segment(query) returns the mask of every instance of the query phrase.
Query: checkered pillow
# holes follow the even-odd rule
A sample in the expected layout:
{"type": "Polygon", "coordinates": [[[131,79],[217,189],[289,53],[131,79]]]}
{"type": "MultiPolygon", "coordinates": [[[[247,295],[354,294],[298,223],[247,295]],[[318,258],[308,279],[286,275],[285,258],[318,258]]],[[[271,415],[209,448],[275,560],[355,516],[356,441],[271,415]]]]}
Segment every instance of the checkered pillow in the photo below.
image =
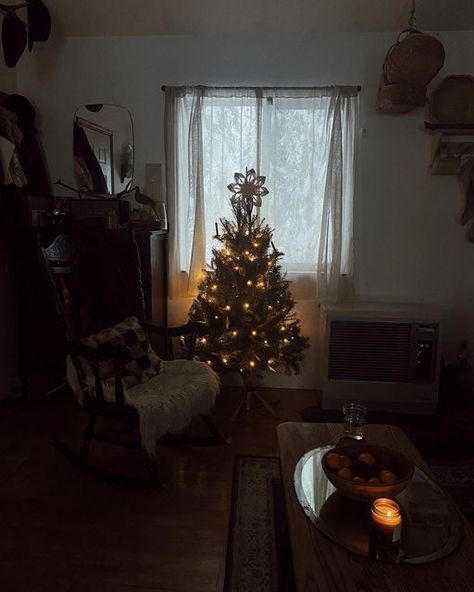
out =
{"type": "MultiPolygon", "coordinates": [[[[143,329],[140,325],[136,317],[128,317],[119,323],[81,340],[87,346],[98,349],[110,346],[119,347],[121,352],[121,368],[124,387],[129,388],[149,380],[160,372],[161,360],[152,349],[143,329]]],[[[108,361],[99,364],[99,370],[101,381],[106,382],[114,376],[113,363],[108,361]]]]}

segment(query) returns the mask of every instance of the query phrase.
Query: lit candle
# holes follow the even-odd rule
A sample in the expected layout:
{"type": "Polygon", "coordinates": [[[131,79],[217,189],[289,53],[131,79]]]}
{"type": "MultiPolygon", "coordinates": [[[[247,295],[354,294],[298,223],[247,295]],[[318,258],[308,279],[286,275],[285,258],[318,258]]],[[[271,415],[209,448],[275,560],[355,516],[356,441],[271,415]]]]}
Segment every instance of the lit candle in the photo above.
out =
{"type": "Polygon", "coordinates": [[[378,498],[373,501],[371,508],[371,539],[370,543],[371,549],[371,555],[376,559],[387,561],[397,561],[399,554],[399,545],[401,533],[401,527],[402,519],[400,506],[395,501],[388,498],[378,498]]]}

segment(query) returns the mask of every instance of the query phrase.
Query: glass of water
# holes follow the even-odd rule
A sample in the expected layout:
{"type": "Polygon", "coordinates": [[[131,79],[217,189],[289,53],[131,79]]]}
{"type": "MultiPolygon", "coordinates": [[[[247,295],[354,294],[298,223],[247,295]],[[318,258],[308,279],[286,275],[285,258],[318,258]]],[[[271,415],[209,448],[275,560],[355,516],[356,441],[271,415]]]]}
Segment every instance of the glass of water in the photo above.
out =
{"type": "Polygon", "coordinates": [[[364,437],[364,429],[366,422],[367,408],[361,404],[356,402],[348,402],[343,407],[343,415],[344,421],[343,436],[360,440],[364,437]]]}

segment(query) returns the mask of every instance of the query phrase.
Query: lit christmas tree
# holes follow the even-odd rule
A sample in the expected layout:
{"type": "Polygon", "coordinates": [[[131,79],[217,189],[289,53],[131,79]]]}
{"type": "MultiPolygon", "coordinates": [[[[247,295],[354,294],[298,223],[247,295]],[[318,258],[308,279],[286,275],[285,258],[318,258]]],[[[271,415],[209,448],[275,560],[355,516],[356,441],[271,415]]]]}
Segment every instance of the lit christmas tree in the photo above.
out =
{"type": "Polygon", "coordinates": [[[191,319],[204,321],[210,325],[210,334],[199,341],[196,354],[218,372],[234,370],[240,372],[248,392],[254,390],[256,377],[260,376],[262,371],[276,372],[283,369],[287,374],[298,373],[308,339],[301,335],[300,323],[294,311],[294,301],[289,290],[289,283],[282,272],[279,262],[283,254],[276,249],[272,241],[273,231],[256,213],[268,191],[264,186],[265,176],[256,176],[254,169],[246,170],[246,174],[235,173],[235,182],[227,187],[232,192],[231,203],[235,220],[220,219],[221,231],[214,237],[221,243],[221,247],[212,249],[213,258],[199,286],[199,293],[192,306],[189,314],[191,319]]]}

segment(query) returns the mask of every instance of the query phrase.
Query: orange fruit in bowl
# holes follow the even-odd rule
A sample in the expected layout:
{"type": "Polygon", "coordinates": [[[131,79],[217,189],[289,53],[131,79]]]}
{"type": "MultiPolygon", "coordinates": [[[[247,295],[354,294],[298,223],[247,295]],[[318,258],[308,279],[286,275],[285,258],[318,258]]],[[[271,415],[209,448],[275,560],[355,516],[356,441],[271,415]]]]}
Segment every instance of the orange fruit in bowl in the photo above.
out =
{"type": "Polygon", "coordinates": [[[375,466],[376,462],[376,458],[372,454],[367,452],[362,452],[364,453],[359,454],[357,458],[358,461],[363,462],[369,466],[371,467],[375,466]]]}
{"type": "Polygon", "coordinates": [[[365,479],[363,477],[359,476],[354,476],[352,479],[353,482],[365,482],[365,479]]]}
{"type": "Polygon", "coordinates": [[[350,457],[345,455],[340,455],[341,460],[342,460],[344,468],[345,467],[350,467],[352,461],[350,457]]]}
{"type": "Polygon", "coordinates": [[[327,466],[334,471],[337,471],[343,468],[344,466],[343,462],[340,455],[336,453],[332,452],[327,455],[326,460],[327,466]]]}
{"type": "Polygon", "coordinates": [[[398,477],[397,474],[390,470],[386,469],[387,470],[382,470],[379,475],[380,481],[384,484],[392,484],[398,481],[398,477]]]}
{"type": "Polygon", "coordinates": [[[343,469],[338,470],[336,474],[340,477],[347,480],[351,480],[353,477],[353,473],[350,468],[346,467],[342,468],[343,469]]]}
{"type": "Polygon", "coordinates": [[[373,484],[381,484],[381,481],[379,477],[375,476],[372,477],[368,479],[368,483],[373,484]]]}

